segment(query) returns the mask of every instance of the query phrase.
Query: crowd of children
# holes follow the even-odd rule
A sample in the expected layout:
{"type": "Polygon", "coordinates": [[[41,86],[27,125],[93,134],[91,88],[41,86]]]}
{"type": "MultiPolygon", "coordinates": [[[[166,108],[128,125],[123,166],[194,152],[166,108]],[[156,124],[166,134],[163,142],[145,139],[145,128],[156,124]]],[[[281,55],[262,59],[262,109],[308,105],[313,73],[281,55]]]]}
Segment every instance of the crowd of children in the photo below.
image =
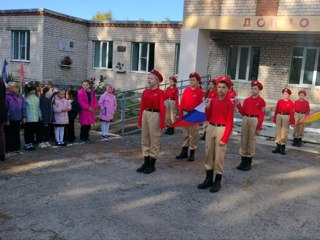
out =
{"type": "MultiPolygon", "coordinates": [[[[80,137],[80,141],[89,141],[89,133],[91,126],[95,121],[95,112],[98,108],[98,102],[94,92],[87,80],[83,81],[82,88],[77,91],[70,85],[68,90],[61,89],[57,89],[52,82],[41,84],[38,82],[30,82],[25,84],[24,89],[24,97],[20,92],[20,87],[18,83],[14,82],[9,82],[6,86],[1,77],[0,82],[1,97],[3,98],[3,103],[1,115],[0,144],[0,151],[1,160],[4,160],[5,152],[10,152],[19,151],[21,148],[20,134],[21,128],[23,128],[24,146],[25,150],[30,151],[40,148],[46,148],[52,146],[49,141],[54,140],[56,146],[64,146],[75,141],[75,120],[79,114],[79,121],[81,126],[80,137]]],[[[117,106],[113,86],[108,85],[105,92],[101,97],[99,103],[102,134],[102,138],[109,138],[109,122],[113,120],[113,116],[117,106]]]]}

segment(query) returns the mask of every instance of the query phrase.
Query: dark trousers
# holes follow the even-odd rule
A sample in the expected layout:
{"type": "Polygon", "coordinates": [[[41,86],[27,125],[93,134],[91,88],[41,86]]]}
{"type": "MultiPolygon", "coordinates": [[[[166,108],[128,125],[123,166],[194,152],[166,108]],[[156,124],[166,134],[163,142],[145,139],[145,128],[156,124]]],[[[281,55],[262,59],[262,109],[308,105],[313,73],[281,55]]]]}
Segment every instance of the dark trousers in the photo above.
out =
{"type": "Polygon", "coordinates": [[[89,140],[89,132],[91,128],[91,125],[81,125],[80,134],[80,139],[83,140],[89,140]]]}
{"type": "Polygon", "coordinates": [[[4,127],[4,123],[0,123],[0,154],[1,160],[4,160],[5,152],[5,138],[4,127]]]}
{"type": "Polygon", "coordinates": [[[74,123],[74,119],[69,118],[69,124],[66,125],[65,130],[65,140],[69,142],[74,142],[75,140],[75,132],[74,123]]]}
{"type": "Polygon", "coordinates": [[[42,121],[41,123],[41,128],[40,126],[41,130],[40,137],[39,137],[40,142],[49,142],[51,137],[50,132],[50,125],[45,126],[42,121]]]}
{"type": "Polygon", "coordinates": [[[35,139],[36,135],[39,131],[39,122],[26,122],[24,128],[24,136],[25,144],[30,144],[30,143],[34,144],[36,143],[35,139]]]}
{"type": "Polygon", "coordinates": [[[20,138],[20,125],[21,121],[9,121],[9,125],[5,125],[4,127],[6,144],[5,143],[6,149],[6,151],[16,151],[20,150],[21,145],[20,138]]]}

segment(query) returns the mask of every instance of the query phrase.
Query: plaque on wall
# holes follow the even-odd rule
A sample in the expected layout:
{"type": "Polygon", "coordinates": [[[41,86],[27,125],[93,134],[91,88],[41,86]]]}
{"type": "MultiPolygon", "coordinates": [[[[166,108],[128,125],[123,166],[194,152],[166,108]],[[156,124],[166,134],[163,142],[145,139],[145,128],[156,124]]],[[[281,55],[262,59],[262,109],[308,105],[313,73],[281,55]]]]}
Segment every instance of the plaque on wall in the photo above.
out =
{"type": "Polygon", "coordinates": [[[59,50],[62,51],[70,52],[74,52],[74,41],[71,40],[61,39],[59,41],[59,50]]]}
{"type": "Polygon", "coordinates": [[[117,49],[118,52],[126,52],[126,46],[118,46],[117,49]]]}

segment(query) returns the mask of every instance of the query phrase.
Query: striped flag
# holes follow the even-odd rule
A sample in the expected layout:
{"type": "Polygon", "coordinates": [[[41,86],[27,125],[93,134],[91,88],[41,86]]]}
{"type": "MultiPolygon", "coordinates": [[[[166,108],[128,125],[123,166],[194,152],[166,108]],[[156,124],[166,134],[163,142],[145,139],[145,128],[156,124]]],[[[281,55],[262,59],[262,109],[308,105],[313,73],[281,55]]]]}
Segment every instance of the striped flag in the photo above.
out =
{"type": "Polygon", "coordinates": [[[316,120],[320,119],[320,112],[317,112],[313,114],[307,116],[301,120],[296,124],[294,125],[296,126],[302,124],[304,124],[312,122],[316,120]]]}
{"type": "Polygon", "coordinates": [[[204,102],[201,103],[201,104],[197,106],[194,110],[191,111],[187,114],[181,119],[178,120],[170,126],[169,126],[170,128],[181,127],[193,126],[199,124],[203,123],[203,122],[207,121],[205,113],[205,107],[206,107],[204,102]]]}

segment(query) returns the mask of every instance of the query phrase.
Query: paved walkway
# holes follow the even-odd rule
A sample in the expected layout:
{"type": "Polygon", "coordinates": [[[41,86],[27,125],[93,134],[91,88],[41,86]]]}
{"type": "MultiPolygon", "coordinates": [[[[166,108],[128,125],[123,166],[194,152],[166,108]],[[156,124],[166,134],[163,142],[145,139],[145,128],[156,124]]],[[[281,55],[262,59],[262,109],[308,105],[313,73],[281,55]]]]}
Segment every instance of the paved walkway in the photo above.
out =
{"type": "Polygon", "coordinates": [[[211,239],[320,239],[320,155],[297,150],[289,149],[287,155],[272,154],[273,142],[260,139],[252,171],[244,173],[236,170],[239,160],[238,152],[239,136],[233,136],[228,147],[227,157],[221,191],[215,194],[210,193],[206,190],[200,191],[196,187],[204,178],[204,143],[200,142],[196,155],[197,161],[191,162],[174,160],[174,156],[179,152],[182,132],[178,131],[174,136],[162,136],[162,150],[161,157],[157,163],[157,171],[150,175],[137,174],[134,170],[141,164],[140,135],[133,135],[123,138],[115,138],[105,141],[98,141],[98,133],[92,139],[96,142],[85,144],[77,144],[67,147],[63,147],[11,154],[6,162],[0,164],[0,239],[77,239],[211,239]]]}

